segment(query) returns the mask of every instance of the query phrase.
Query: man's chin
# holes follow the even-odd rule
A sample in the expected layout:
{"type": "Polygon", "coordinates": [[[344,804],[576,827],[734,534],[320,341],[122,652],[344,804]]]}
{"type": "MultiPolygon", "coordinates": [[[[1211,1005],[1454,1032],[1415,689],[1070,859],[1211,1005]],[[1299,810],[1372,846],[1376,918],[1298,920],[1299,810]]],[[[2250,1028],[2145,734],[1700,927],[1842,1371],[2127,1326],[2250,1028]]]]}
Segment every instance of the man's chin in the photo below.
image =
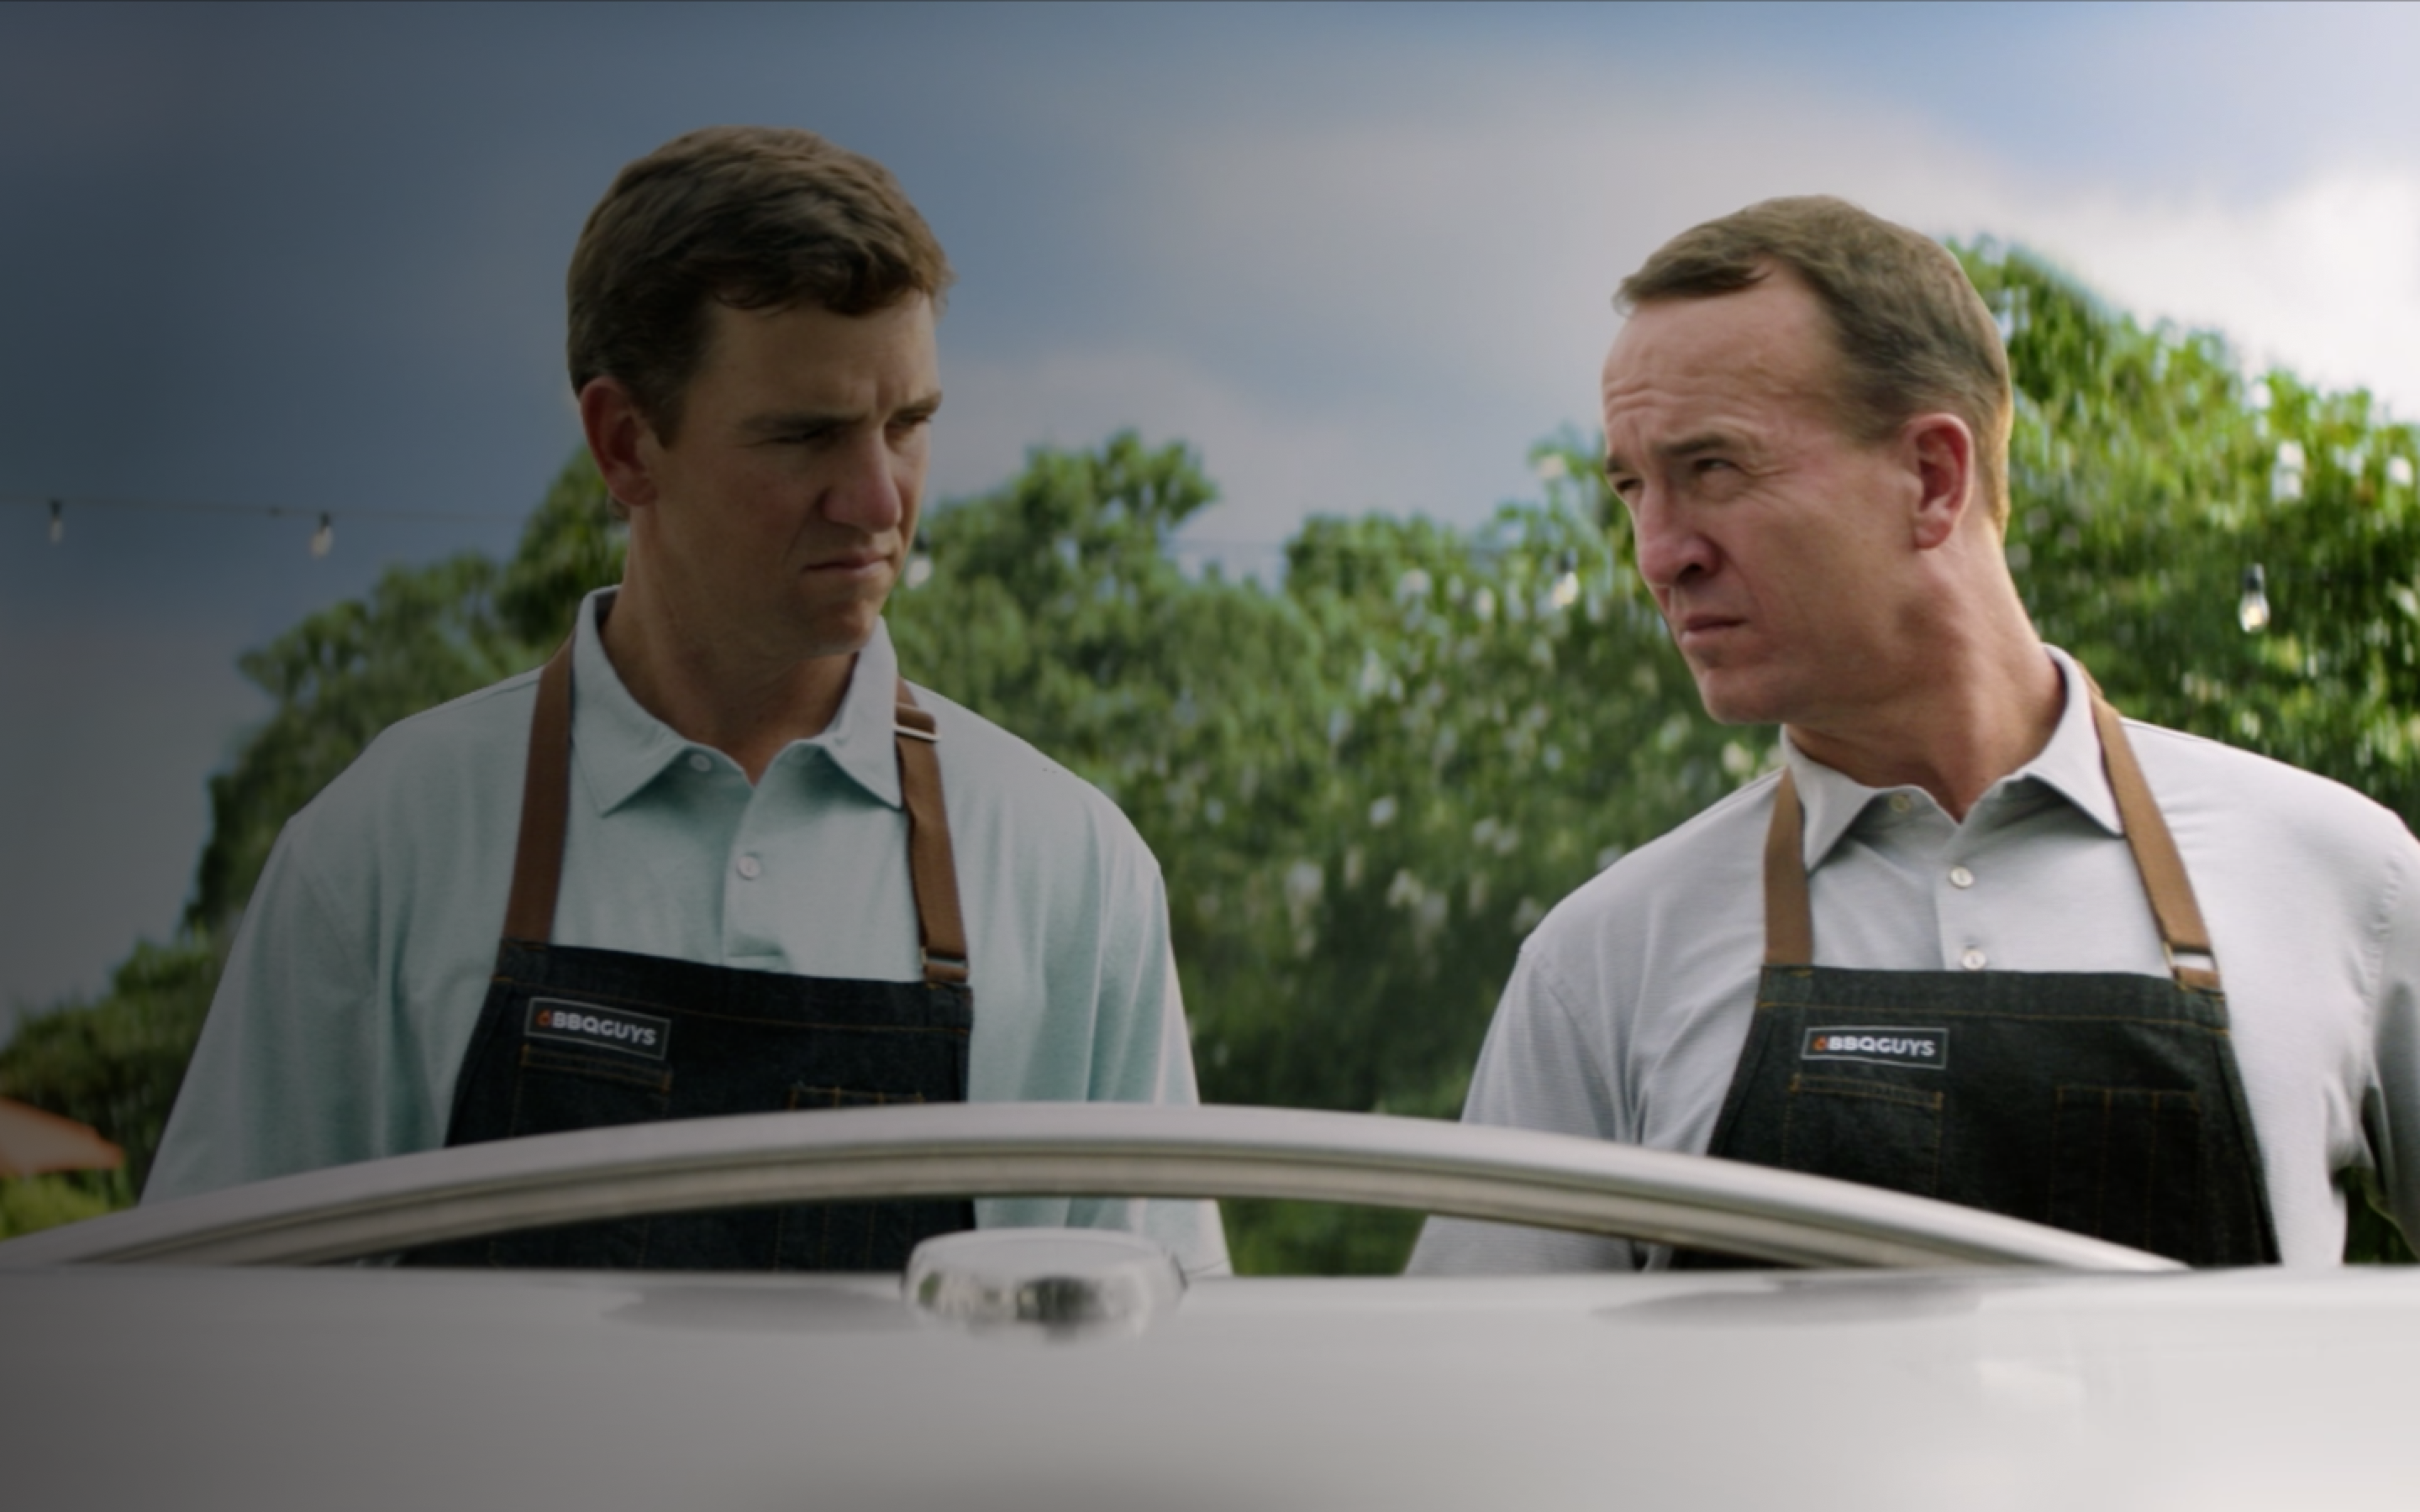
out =
{"type": "Polygon", "coordinates": [[[880,603],[866,606],[861,613],[835,613],[828,611],[814,617],[799,636],[801,659],[855,656],[870,642],[880,621],[880,603]]]}
{"type": "Polygon", "coordinates": [[[1760,686],[1758,681],[1730,670],[1691,668],[1705,713],[1715,722],[1729,726],[1782,723],[1782,717],[1769,690],[1760,686]]]}

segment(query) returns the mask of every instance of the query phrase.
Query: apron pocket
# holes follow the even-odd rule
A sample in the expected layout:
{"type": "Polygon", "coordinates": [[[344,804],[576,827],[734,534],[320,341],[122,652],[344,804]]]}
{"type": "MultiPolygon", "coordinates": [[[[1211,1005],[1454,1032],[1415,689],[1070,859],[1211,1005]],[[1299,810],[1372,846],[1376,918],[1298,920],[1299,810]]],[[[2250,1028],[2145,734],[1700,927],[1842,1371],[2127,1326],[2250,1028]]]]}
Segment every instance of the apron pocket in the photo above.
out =
{"type": "Polygon", "coordinates": [[[1801,1074],[1792,1077],[1784,1115],[1779,1167],[1926,1196],[1938,1195],[1943,1093],[1862,1078],[1801,1074]]]}
{"type": "Polygon", "coordinates": [[[2203,1187],[2201,1115],[2197,1094],[2187,1090],[2059,1086],[2055,1093],[2049,1221],[2053,1226],[2195,1263],[2203,1187]]]}
{"type": "MultiPolygon", "coordinates": [[[[667,1111],[672,1077],[668,1070],[525,1043],[520,1055],[508,1127],[508,1135],[519,1136],[662,1120],[667,1111]]],[[[551,1268],[637,1268],[647,1264],[649,1219],[630,1219],[564,1227],[500,1236],[488,1244],[487,1263],[502,1266],[551,1268]]]]}
{"type": "Polygon", "coordinates": [[[528,1044],[521,1048],[508,1128],[509,1137],[661,1120],[668,1108],[672,1078],[669,1070],[528,1044]]]}
{"type": "MultiPolygon", "coordinates": [[[[842,1203],[790,1206],[781,1210],[775,1238],[775,1267],[782,1270],[884,1271],[903,1269],[908,1253],[920,1238],[963,1227],[954,1202],[911,1200],[887,1203],[842,1203]]],[[[793,1084],[786,1102],[792,1110],[855,1108],[925,1103],[926,1099],[918,1093],[889,1093],[839,1087],[793,1084]]]]}

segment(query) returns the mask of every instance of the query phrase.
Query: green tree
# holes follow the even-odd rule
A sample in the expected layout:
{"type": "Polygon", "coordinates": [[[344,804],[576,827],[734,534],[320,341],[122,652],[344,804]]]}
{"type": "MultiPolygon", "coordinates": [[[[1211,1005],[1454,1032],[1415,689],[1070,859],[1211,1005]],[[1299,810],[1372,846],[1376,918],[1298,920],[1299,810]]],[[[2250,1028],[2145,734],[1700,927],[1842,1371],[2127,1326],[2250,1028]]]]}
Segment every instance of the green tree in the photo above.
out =
{"type": "Polygon", "coordinates": [[[2420,506],[2414,498],[2414,427],[2388,423],[2367,393],[2322,393],[2278,369],[2252,378],[2220,336],[2142,325],[2101,308],[2077,285],[2030,255],[1986,243],[1963,253],[1967,268],[2006,331],[2019,403],[2011,446],[2010,560],[2043,634],[2077,654],[2127,713],[2262,752],[2346,782],[2413,820],[2420,810],[2420,506]],[[2242,613],[2247,572],[2259,567],[2268,606],[2266,624],[2248,630],[2242,613]]]}
{"type": "Polygon", "coordinates": [[[0,1056],[0,1093],[90,1125],[123,1149],[126,1163],[116,1171],[67,1174],[47,1179],[39,1189],[52,1196],[36,1201],[33,1190],[0,1181],[0,1233],[77,1216],[92,1202],[113,1207],[131,1203],[141,1189],[216,982],[221,960],[207,938],[191,937],[173,946],[141,944],[115,972],[108,991],[91,1003],[72,1002],[23,1022],[0,1056]]]}

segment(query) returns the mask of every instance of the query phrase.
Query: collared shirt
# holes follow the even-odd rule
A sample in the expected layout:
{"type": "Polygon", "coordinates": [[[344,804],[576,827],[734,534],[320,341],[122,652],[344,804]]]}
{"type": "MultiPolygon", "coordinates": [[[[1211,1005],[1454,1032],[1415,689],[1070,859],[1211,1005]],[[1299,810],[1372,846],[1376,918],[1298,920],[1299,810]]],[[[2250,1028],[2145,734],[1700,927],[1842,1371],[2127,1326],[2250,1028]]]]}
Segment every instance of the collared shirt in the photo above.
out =
{"type": "MultiPolygon", "coordinates": [[[[2212,938],[2284,1260],[2328,1264],[2342,1254],[2346,1201],[2334,1178],[2350,1167],[2374,1169],[2407,1230],[2420,1227],[2420,849],[2398,817],[2337,783],[2205,739],[2128,721],[2131,741],[2183,858],[2212,938]]],[[[1608,868],[1557,906],[1524,945],[1476,1071],[1464,1118],[1703,1154],[1746,1037],[1764,949],[1761,854],[1778,774],[1769,774],[1608,868]]],[[[2054,650],[2068,698],[2048,745],[1956,821],[1920,788],[1869,789],[1784,745],[1806,810],[1804,837],[1819,965],[1885,970],[2169,973],[2162,942],[2101,764],[2100,745],[2073,661],[2054,650]]],[[[1659,1246],[1438,1220],[1426,1227],[1412,1268],[1427,1272],[1592,1269],[1662,1263],[1659,1246]]]]}
{"type": "MultiPolygon", "coordinates": [[[[489,987],[509,887],[537,674],[529,672],[396,724],[286,825],[252,898],[145,1195],[151,1199],[443,1145],[457,1076],[489,987]]],[[[731,757],[683,738],[633,700],[607,657],[596,620],[609,588],[582,605],[574,641],[573,770],[555,941],[739,968],[840,979],[921,980],[918,933],[892,730],[896,660],[885,628],[862,649],[839,710],[822,733],[784,748],[753,785],[731,757]]],[[[1158,866],[1124,815],[1099,792],[1002,729],[919,687],[916,701],[934,717],[975,995],[969,1090],[971,1100],[1193,1102],[1197,1094],[1158,866]]],[[[1140,1227],[1198,1272],[1226,1263],[1216,1210],[1204,1203],[1016,1199],[979,1203],[982,1223],[1140,1227]]]]}

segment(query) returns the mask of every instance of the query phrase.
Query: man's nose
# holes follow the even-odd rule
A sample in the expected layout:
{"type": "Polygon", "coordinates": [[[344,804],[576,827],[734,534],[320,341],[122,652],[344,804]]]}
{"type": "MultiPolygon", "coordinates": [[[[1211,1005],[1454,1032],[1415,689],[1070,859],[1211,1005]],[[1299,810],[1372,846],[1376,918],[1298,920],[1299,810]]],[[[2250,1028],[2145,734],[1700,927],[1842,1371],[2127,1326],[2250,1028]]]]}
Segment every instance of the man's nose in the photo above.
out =
{"type": "Polygon", "coordinates": [[[1689,523],[1683,512],[1674,510],[1652,485],[1640,490],[1629,502],[1637,562],[1641,578],[1651,589],[1667,590],[1711,570],[1714,560],[1711,543],[1689,523]]]}
{"type": "Polygon", "coordinates": [[[897,528],[905,511],[907,491],[914,486],[914,474],[907,459],[895,454],[883,434],[877,431],[854,442],[840,459],[840,471],[830,479],[824,503],[824,514],[834,522],[876,534],[897,528]]]}

